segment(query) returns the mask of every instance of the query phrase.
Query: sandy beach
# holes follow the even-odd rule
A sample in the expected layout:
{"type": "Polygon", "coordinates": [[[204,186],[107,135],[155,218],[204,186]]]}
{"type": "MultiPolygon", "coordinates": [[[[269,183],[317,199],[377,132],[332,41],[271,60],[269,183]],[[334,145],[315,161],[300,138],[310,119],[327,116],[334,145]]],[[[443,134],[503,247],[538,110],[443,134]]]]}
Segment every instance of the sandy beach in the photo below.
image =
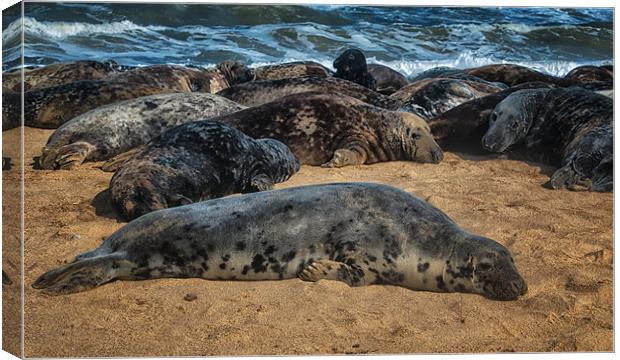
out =
{"type": "MultiPolygon", "coordinates": [[[[171,279],[134,282],[117,281],[89,291],[67,296],[49,296],[29,287],[41,273],[73,259],[75,255],[98,246],[104,238],[125,224],[110,205],[106,190],[112,174],[99,170],[100,163],[86,163],[74,171],[34,171],[32,164],[52,130],[25,128],[25,357],[159,356],[281,354],[369,354],[493,352],[613,351],[613,240],[612,228],[613,194],[546,190],[543,186],[554,169],[546,165],[503,159],[493,155],[474,155],[446,152],[444,161],[438,165],[397,162],[333,169],[305,166],[287,182],[276,186],[282,188],[317,183],[359,181],[385,183],[418,195],[442,210],[465,229],[497,240],[511,250],[520,271],[529,284],[529,293],[518,301],[498,302],[474,294],[446,294],[414,291],[392,286],[372,286],[353,288],[336,281],[304,282],[298,279],[257,282],[212,281],[197,279],[171,279]]],[[[5,218],[19,210],[8,184],[19,179],[19,167],[3,172],[5,218]]],[[[18,244],[4,218],[5,270],[16,279],[20,262],[6,248],[18,244]]],[[[4,133],[4,156],[10,156],[18,166],[17,128],[4,133]]],[[[17,281],[5,289],[4,300],[15,300],[17,281]]],[[[16,332],[15,327],[5,326],[5,347],[16,332]]],[[[18,319],[4,307],[5,324],[18,319]]]]}

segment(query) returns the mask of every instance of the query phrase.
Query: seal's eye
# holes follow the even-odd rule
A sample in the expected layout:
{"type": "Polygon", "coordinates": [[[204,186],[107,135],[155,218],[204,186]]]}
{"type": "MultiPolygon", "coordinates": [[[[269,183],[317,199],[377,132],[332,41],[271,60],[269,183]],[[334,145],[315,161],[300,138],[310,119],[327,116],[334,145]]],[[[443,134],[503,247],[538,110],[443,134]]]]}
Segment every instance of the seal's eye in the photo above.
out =
{"type": "Polygon", "coordinates": [[[415,140],[417,140],[421,138],[421,135],[419,133],[415,133],[412,135],[412,139],[415,140]]]}
{"type": "Polygon", "coordinates": [[[497,120],[497,115],[496,113],[492,113],[490,117],[490,122],[493,123],[497,120]]]}
{"type": "Polygon", "coordinates": [[[493,265],[492,265],[488,263],[481,263],[476,266],[476,270],[485,272],[493,269],[493,265]]]}

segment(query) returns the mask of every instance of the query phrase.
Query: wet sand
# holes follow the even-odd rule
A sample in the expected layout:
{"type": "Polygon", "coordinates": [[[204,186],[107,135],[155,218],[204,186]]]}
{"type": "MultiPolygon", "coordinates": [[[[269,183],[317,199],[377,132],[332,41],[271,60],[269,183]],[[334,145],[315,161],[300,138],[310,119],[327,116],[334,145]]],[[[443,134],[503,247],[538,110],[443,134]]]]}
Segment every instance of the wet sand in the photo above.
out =
{"type": "MultiPolygon", "coordinates": [[[[47,296],[29,286],[41,273],[73,259],[77,254],[95,247],[108,235],[125,224],[115,213],[105,191],[112,174],[96,168],[101,163],[88,163],[73,171],[34,171],[31,164],[52,131],[26,128],[25,209],[25,355],[29,357],[56,357],[291,354],[363,354],[460,352],[482,352],[613,351],[613,257],[612,224],[613,194],[560,191],[543,188],[554,168],[539,164],[502,159],[492,155],[477,156],[448,152],[439,165],[398,162],[333,169],[306,166],[280,188],[317,183],[354,181],[381,182],[417,194],[441,209],[466,230],[495,239],[509,248],[530,289],[527,295],[515,302],[497,302],[477,295],[418,292],[392,286],[351,287],[336,281],[304,282],[298,279],[257,282],[212,281],[197,279],[167,279],[135,282],[119,281],[82,293],[66,296],[47,296]]],[[[5,132],[4,156],[18,157],[18,150],[5,140],[20,129],[5,132]]],[[[18,179],[18,167],[2,172],[5,184],[18,179]]],[[[18,211],[18,203],[4,203],[4,212],[18,211]]],[[[4,265],[9,272],[17,272],[15,260],[4,265]]]]}

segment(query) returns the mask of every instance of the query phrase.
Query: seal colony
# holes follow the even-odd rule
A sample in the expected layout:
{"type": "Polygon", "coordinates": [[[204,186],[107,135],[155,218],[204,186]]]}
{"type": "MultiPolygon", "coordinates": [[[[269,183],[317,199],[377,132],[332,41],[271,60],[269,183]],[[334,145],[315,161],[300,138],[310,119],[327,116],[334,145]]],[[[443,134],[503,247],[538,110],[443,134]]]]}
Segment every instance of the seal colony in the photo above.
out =
{"type": "MultiPolygon", "coordinates": [[[[358,183],[325,184],[270,191],[274,184],[288,180],[303,165],[340,167],[401,160],[436,164],[444,159],[441,146],[462,146],[473,138],[478,148],[498,152],[523,143],[526,152],[561,168],[551,176],[551,187],[610,192],[613,188],[613,128],[611,99],[589,90],[612,91],[613,67],[582,66],[559,78],[513,64],[499,64],[470,69],[430,69],[411,83],[398,72],[380,64],[368,64],[361,49],[348,49],[334,60],[335,73],[320,64],[309,61],[267,65],[252,70],[237,62],[226,61],[211,70],[165,65],[130,68],[111,62],[77,62],[28,71],[29,89],[24,95],[24,125],[55,129],[38,161],[42,169],[71,169],[86,161],[111,160],[116,171],[108,185],[112,204],[130,223],[108,237],[99,248],[80,255],[71,263],[43,274],[32,286],[54,295],[88,290],[114,280],[137,280],[170,277],[232,280],[325,279],[342,281],[350,285],[389,284],[416,290],[476,293],[497,300],[516,300],[528,291],[508,249],[494,241],[462,230],[443,213],[417,197],[385,185],[358,183]]],[[[3,129],[20,126],[21,95],[3,94],[3,129]]]]}
{"type": "Polygon", "coordinates": [[[111,179],[109,188],[112,201],[124,217],[130,220],[152,211],[224,196],[236,193],[245,193],[268,190],[276,183],[285,181],[300,169],[299,162],[286,145],[276,140],[270,139],[255,140],[224,124],[212,121],[198,121],[184,124],[162,134],[148,143],[146,147],[124,163],[111,179]]]}
{"type": "Polygon", "coordinates": [[[514,300],[527,292],[527,285],[518,271],[509,250],[492,240],[463,231],[443,213],[424,201],[403,191],[385,185],[357,183],[342,183],[299,187],[213,200],[150,213],[128,224],[111,235],[98,248],[80,255],[71,263],[45,273],[32,286],[54,296],[88,290],[115,280],[139,280],[172,277],[235,280],[278,280],[298,277],[308,281],[327,279],[341,281],[353,286],[376,284],[389,284],[416,290],[475,293],[496,300],[514,300]]]}
{"type": "Polygon", "coordinates": [[[246,107],[214,94],[202,93],[174,93],[141,97],[100,107],[83,114],[64,124],[52,134],[43,150],[39,162],[41,169],[72,169],[85,161],[97,161],[106,160],[147,142],[164,131],[185,123],[242,110],[246,107]]]}

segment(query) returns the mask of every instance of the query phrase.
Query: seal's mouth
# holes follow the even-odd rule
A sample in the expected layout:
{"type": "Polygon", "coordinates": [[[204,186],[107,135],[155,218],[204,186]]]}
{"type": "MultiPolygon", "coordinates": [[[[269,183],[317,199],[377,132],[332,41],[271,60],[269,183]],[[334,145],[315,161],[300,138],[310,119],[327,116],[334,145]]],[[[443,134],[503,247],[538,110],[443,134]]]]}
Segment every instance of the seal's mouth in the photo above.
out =
{"type": "Polygon", "coordinates": [[[505,151],[509,146],[493,140],[488,137],[484,136],[482,140],[481,144],[483,148],[484,149],[491,152],[500,153],[505,151]]]}
{"type": "Polygon", "coordinates": [[[521,278],[512,281],[492,283],[490,282],[486,283],[483,288],[485,296],[490,299],[494,300],[505,301],[509,301],[516,300],[527,293],[528,289],[526,282],[521,278]]]}

